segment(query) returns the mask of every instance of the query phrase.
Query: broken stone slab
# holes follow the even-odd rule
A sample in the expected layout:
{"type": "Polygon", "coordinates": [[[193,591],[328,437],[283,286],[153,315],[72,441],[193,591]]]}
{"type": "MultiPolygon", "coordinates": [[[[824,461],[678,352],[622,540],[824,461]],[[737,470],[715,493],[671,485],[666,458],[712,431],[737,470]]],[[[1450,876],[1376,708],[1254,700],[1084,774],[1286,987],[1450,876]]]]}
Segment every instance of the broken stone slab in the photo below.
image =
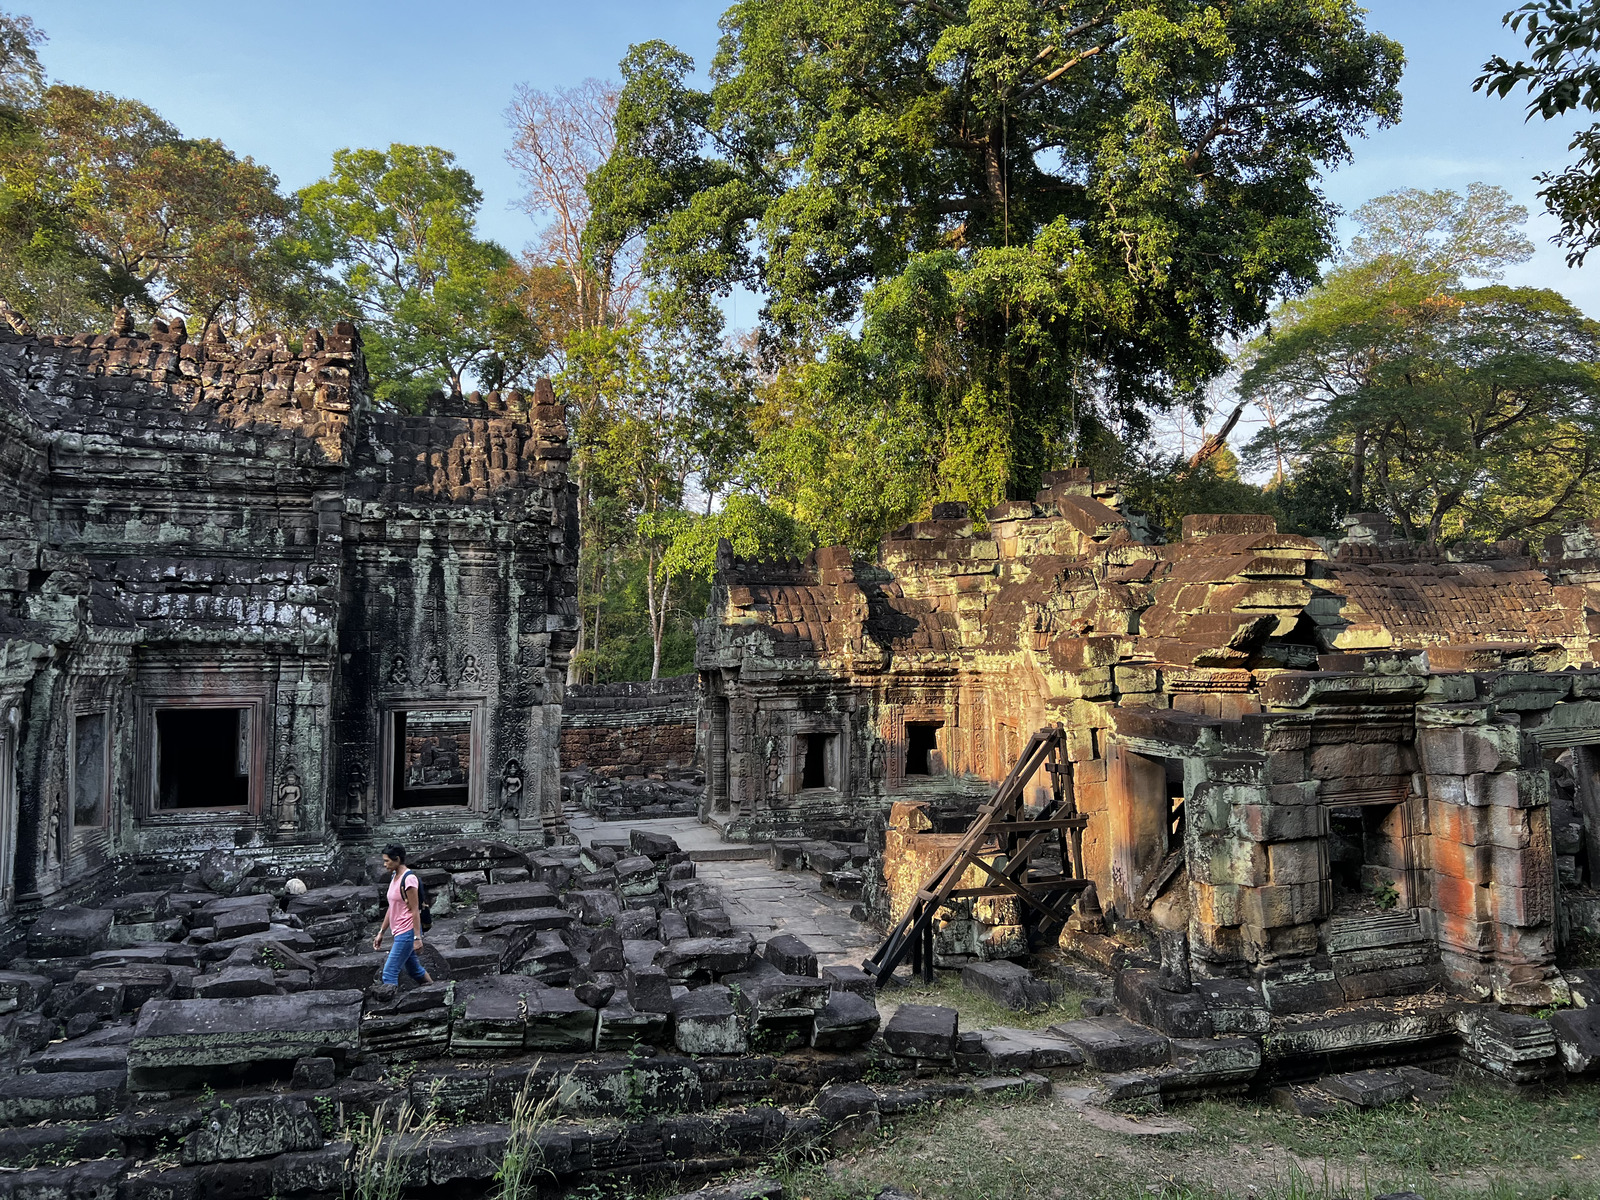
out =
{"type": "Polygon", "coordinates": [[[554,981],[558,975],[564,980],[567,973],[577,966],[577,958],[558,932],[552,931],[539,931],[533,944],[513,968],[514,973],[554,981]]]}
{"type": "Polygon", "coordinates": [[[330,991],[316,990],[292,994],[232,999],[154,1000],[146,1003],[136,1024],[129,1054],[129,1070],[158,1078],[162,1070],[174,1067],[231,1065],[269,1060],[292,1060],[326,1051],[343,1052],[358,1048],[362,993],[354,990],[330,991]]]}
{"type": "Polygon", "coordinates": [[[1410,1097],[1412,1090],[1411,1082],[1396,1071],[1371,1069],[1324,1077],[1316,1082],[1323,1090],[1359,1108],[1371,1109],[1385,1106],[1410,1097]]]}
{"type": "Polygon", "coordinates": [[[975,962],[962,969],[961,980],[964,987],[988,998],[1003,1007],[1016,1011],[1029,1011],[1044,1007],[1051,1001],[1051,990],[1049,985],[1018,964],[1002,960],[987,962],[975,962]]]}
{"type": "Polygon", "coordinates": [[[877,989],[874,977],[857,967],[850,965],[821,967],[820,976],[829,983],[832,990],[853,992],[876,1004],[877,989]]]}
{"type": "Polygon", "coordinates": [[[594,1046],[597,1051],[624,1050],[641,1043],[656,1044],[665,1041],[670,1021],[669,1013],[653,1011],[638,1011],[623,995],[618,995],[600,1010],[594,1046]]]}
{"type": "Polygon", "coordinates": [[[945,1006],[907,1004],[898,1007],[883,1029],[883,1041],[891,1053],[903,1057],[948,1061],[954,1058],[958,1029],[958,1012],[945,1006]]]}
{"type": "Polygon", "coordinates": [[[69,905],[43,911],[28,930],[26,942],[29,957],[39,959],[84,957],[107,948],[114,915],[111,910],[83,908],[69,905]]]}
{"type": "Polygon", "coordinates": [[[251,934],[267,932],[271,928],[270,909],[266,902],[258,906],[239,908],[216,914],[212,927],[218,940],[237,938],[251,934]]]}
{"type": "Polygon", "coordinates": [[[993,1068],[999,1070],[1039,1070],[1081,1067],[1086,1059],[1077,1043],[1054,1034],[1006,1027],[981,1031],[984,1050],[994,1059],[993,1068]]]}
{"type": "Polygon", "coordinates": [[[1115,1015],[1078,1020],[1050,1026],[1050,1033],[1068,1040],[1079,1046],[1090,1066],[1101,1072],[1121,1073],[1165,1065],[1171,1058],[1171,1041],[1163,1035],[1115,1015]]]}
{"type": "Polygon", "coordinates": [[[1378,1047],[1405,1046],[1447,1041],[1457,1033],[1454,1005],[1393,1011],[1378,1009],[1359,1009],[1277,1026],[1262,1038],[1263,1059],[1267,1064],[1292,1063],[1315,1056],[1367,1050],[1378,1047]]]}
{"type": "Polygon", "coordinates": [[[659,917],[652,908],[626,909],[617,917],[614,927],[624,941],[655,939],[659,926],[659,917]]]}
{"type": "Polygon", "coordinates": [[[27,1060],[27,1064],[36,1072],[68,1072],[83,1073],[106,1072],[126,1072],[128,1053],[127,1043],[117,1044],[96,1043],[92,1035],[85,1038],[67,1041],[51,1045],[27,1060]]]}
{"type": "Polygon", "coordinates": [[[388,951],[369,952],[331,958],[319,961],[313,981],[314,988],[321,990],[336,990],[363,989],[378,978],[381,969],[388,956],[388,951]]]}
{"type": "Polygon", "coordinates": [[[669,1200],[783,1200],[784,1188],[780,1181],[766,1178],[757,1178],[670,1197],[669,1200]]]}
{"type": "Polygon", "coordinates": [[[859,871],[852,869],[842,869],[821,874],[821,889],[824,894],[830,895],[838,899],[855,901],[861,899],[865,888],[865,876],[859,871]]]}
{"type": "Polygon", "coordinates": [[[258,967],[231,967],[212,975],[199,976],[192,984],[195,999],[233,998],[282,994],[282,990],[277,983],[272,970],[258,967]]]}
{"type": "Polygon", "coordinates": [[[1237,1091],[1249,1083],[1258,1073],[1261,1063],[1260,1047],[1254,1040],[1247,1038],[1206,1038],[1202,1039],[1172,1039],[1170,1065],[1157,1070],[1163,1095],[1191,1096],[1202,1092],[1237,1091]]]}
{"type": "Polygon", "coordinates": [[[127,1073],[122,1071],[102,1072],[57,1072],[11,1077],[0,1090],[0,1125],[9,1126],[30,1125],[40,1121],[91,1120],[108,1116],[120,1110],[126,1097],[127,1073]]]}
{"type": "Polygon", "coordinates": [[[601,928],[595,932],[590,944],[587,966],[590,970],[598,972],[621,972],[626,965],[623,940],[620,934],[613,928],[601,928]]]}
{"type": "Polygon", "coordinates": [[[1136,1023],[1150,1027],[1170,1037],[1202,1038],[1211,1037],[1214,1031],[1206,995],[1198,990],[1180,993],[1166,990],[1160,971],[1152,969],[1127,969],[1118,973],[1115,984],[1115,996],[1123,1014],[1136,1023]]]}
{"type": "Polygon", "coordinates": [[[579,888],[568,892],[562,899],[563,906],[570,912],[576,914],[582,923],[589,926],[601,926],[609,922],[614,923],[623,911],[624,906],[619,898],[609,890],[579,888]]]}
{"type": "Polygon", "coordinates": [[[655,961],[673,981],[685,981],[696,978],[715,979],[745,970],[749,966],[754,950],[754,940],[748,933],[722,938],[688,938],[670,942],[655,961]]]}
{"type": "Polygon", "coordinates": [[[1264,1034],[1271,1026],[1272,1017],[1258,986],[1243,981],[1219,978],[1194,980],[1195,993],[1206,1005],[1212,1033],[1217,1036],[1264,1034]]]}
{"type": "MultiPolygon", "coordinates": [[[[557,929],[566,930],[574,924],[573,912],[557,908],[535,908],[510,910],[492,913],[478,913],[469,922],[468,929],[478,933],[495,934],[507,931],[526,930],[530,932],[557,929]]],[[[604,921],[595,921],[590,924],[601,925],[604,921]]]]}
{"type": "Polygon", "coordinates": [[[664,970],[653,965],[637,966],[630,964],[623,971],[628,1001],[632,1008],[640,1012],[661,1013],[672,1013],[671,984],[664,970]]]}
{"type": "MultiPolygon", "coordinates": [[[[271,1160],[270,1195],[279,1196],[310,1194],[330,1195],[342,1192],[349,1182],[348,1169],[353,1147],[349,1141],[329,1143],[315,1150],[285,1153],[271,1160]]],[[[158,1193],[148,1199],[154,1200],[158,1193]]]]}
{"type": "Polygon", "coordinates": [[[690,936],[687,920],[682,914],[666,909],[659,914],[657,935],[660,941],[669,944],[674,941],[685,939],[690,936]]]}
{"type": "Polygon", "coordinates": [[[660,858],[681,852],[678,844],[670,835],[639,829],[632,829],[629,835],[629,847],[635,854],[647,856],[651,858],[660,858]]]}
{"type": "Polygon", "coordinates": [[[39,1008],[50,994],[54,986],[49,976],[17,971],[0,971],[0,1014],[21,1010],[27,1011],[39,1008]]]}
{"type": "Polygon", "coordinates": [[[832,1051],[850,1051],[865,1045],[879,1031],[881,1016],[875,1004],[851,991],[831,991],[821,1009],[816,1012],[813,1020],[811,1045],[814,1049],[832,1051]]]}
{"type": "Polygon", "coordinates": [[[725,910],[720,907],[714,907],[690,910],[686,915],[691,935],[698,938],[721,937],[728,936],[732,930],[732,922],[725,910]]]}
{"type": "Polygon", "coordinates": [[[185,1165],[266,1158],[287,1152],[317,1149],[323,1142],[320,1126],[309,1105],[302,1099],[277,1096],[246,1096],[224,1105],[218,1105],[203,1115],[199,1128],[185,1138],[179,1160],[185,1165]]]}
{"type": "Polygon", "coordinates": [[[675,999],[673,1006],[674,1045],[680,1052],[688,1054],[742,1054],[748,1050],[748,1042],[744,1026],[735,1010],[729,988],[720,984],[710,984],[689,991],[675,999]]]}
{"type": "Polygon", "coordinates": [[[481,913],[493,913],[531,909],[549,909],[558,907],[558,901],[554,889],[543,883],[484,884],[478,891],[478,906],[481,913]]]}
{"type": "Polygon", "coordinates": [[[81,970],[74,975],[71,988],[81,990],[104,986],[121,986],[124,990],[126,1008],[131,1011],[151,998],[171,998],[174,988],[174,974],[171,968],[161,964],[131,964],[120,966],[98,966],[81,970]]]}
{"type": "Polygon", "coordinates": [[[784,974],[792,975],[818,977],[817,956],[803,940],[791,934],[781,934],[768,940],[762,951],[762,958],[784,974]]]}
{"type": "Polygon", "coordinates": [[[720,894],[715,884],[696,878],[670,880],[661,886],[670,908],[686,914],[694,909],[717,907],[720,903],[720,894]]]}
{"type": "Polygon", "coordinates": [[[1600,1070],[1600,1008],[1590,1007],[1581,1009],[1567,1009],[1556,1012],[1549,1019],[1565,1068],[1571,1074],[1582,1075],[1600,1070]]]}
{"type": "Polygon", "coordinates": [[[595,1008],[584,1003],[571,990],[540,987],[529,995],[523,1041],[523,1049],[539,1051],[580,1051],[594,1048],[598,1014],[595,1008]]]}
{"type": "Polygon", "coordinates": [[[1424,1106],[1433,1107],[1441,1104],[1448,1099],[1454,1090],[1455,1085],[1452,1079],[1423,1069],[1409,1066],[1394,1068],[1410,1085],[1412,1098],[1424,1106]]]}
{"type": "Polygon", "coordinates": [[[320,1056],[309,1056],[297,1060],[294,1065],[290,1086],[295,1091],[312,1091],[325,1090],[334,1086],[336,1076],[335,1072],[336,1064],[332,1058],[320,1056]]]}
{"type": "Polygon", "coordinates": [[[523,1045],[525,1024],[530,1010],[527,993],[537,986],[529,984],[521,993],[499,989],[486,989],[468,994],[451,1026],[449,1044],[451,1053],[459,1055],[519,1053],[523,1045]]]}
{"type": "MultiPolygon", "coordinates": [[[[451,979],[479,978],[500,973],[503,952],[501,948],[490,946],[465,947],[446,946],[434,948],[444,963],[451,979]]],[[[518,973],[529,974],[535,973],[518,969],[518,973]]]]}

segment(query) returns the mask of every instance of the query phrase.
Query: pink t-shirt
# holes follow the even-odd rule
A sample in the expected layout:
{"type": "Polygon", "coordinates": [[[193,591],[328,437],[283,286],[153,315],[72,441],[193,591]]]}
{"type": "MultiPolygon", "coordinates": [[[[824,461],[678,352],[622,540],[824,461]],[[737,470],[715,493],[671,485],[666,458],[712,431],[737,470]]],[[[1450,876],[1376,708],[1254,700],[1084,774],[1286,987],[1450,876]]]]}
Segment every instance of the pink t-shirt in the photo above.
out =
{"type": "Polygon", "coordinates": [[[402,880],[406,883],[406,890],[416,892],[418,885],[417,879],[411,871],[404,870],[392,879],[388,891],[388,908],[391,933],[397,935],[413,930],[413,917],[401,889],[402,880]]]}

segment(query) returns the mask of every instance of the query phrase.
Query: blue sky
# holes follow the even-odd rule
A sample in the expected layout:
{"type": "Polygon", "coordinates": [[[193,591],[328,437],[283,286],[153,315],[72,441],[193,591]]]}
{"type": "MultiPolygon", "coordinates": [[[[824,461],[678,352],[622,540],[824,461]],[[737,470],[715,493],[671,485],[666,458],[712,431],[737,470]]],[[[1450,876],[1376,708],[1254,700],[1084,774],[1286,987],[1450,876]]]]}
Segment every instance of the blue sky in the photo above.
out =
{"type": "MultiPolygon", "coordinates": [[[[723,0],[590,0],[586,3],[497,0],[459,0],[453,5],[396,0],[221,2],[66,0],[30,5],[11,0],[50,34],[41,56],[53,78],[138,97],[191,135],[214,137],[272,167],[289,189],[319,178],[337,147],[406,142],[431,143],[450,149],[475,174],[486,197],[481,220],[484,231],[516,251],[532,236],[531,222],[515,207],[517,180],[502,158],[509,137],[502,115],[516,83],[548,88],[616,74],[616,63],[631,42],[666,38],[705,63],[714,47],[723,0]]],[[[1535,260],[1513,271],[1512,281],[1556,288],[1600,316],[1600,283],[1594,269],[1569,271],[1560,252],[1545,243],[1554,225],[1540,213],[1531,177],[1564,162],[1569,129],[1539,122],[1523,124],[1521,102],[1490,100],[1469,90],[1480,63],[1494,51],[1514,55],[1521,45],[1499,22],[1514,0],[1371,0],[1369,21],[1407,48],[1405,117],[1400,125],[1356,144],[1355,161],[1326,180],[1329,196],[1347,208],[1398,186],[1461,187],[1475,179],[1504,185],[1535,212],[1529,231],[1541,247],[1535,260]]]]}

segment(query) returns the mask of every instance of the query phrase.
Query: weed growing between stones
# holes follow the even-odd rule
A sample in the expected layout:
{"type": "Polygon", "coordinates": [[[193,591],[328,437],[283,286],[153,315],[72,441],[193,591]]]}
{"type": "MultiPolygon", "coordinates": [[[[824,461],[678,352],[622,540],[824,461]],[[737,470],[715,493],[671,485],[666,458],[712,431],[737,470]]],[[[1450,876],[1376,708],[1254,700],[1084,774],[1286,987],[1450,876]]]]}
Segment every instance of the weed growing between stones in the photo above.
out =
{"type": "Polygon", "coordinates": [[[345,1200],[398,1200],[407,1180],[407,1149],[424,1143],[442,1129],[443,1125],[434,1103],[436,1088],[430,1093],[427,1106],[420,1114],[409,1100],[403,1101],[397,1111],[392,1130],[384,1127],[386,1105],[379,1108],[372,1118],[360,1120],[351,1132],[354,1145],[348,1183],[344,1191],[345,1200]]]}
{"type": "Polygon", "coordinates": [[[506,1150],[494,1178],[496,1185],[495,1200],[537,1200],[539,1178],[547,1173],[539,1138],[559,1094],[559,1088],[552,1088],[540,1099],[535,1099],[534,1084],[539,1064],[537,1060],[530,1069],[511,1110],[506,1150]]]}

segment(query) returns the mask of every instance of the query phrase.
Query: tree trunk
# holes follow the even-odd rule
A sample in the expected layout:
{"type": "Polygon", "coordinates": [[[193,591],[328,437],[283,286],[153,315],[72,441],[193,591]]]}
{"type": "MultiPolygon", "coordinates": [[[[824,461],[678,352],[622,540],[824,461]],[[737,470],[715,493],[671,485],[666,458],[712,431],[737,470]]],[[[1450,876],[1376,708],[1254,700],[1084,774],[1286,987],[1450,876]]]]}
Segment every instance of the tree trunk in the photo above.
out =
{"type": "Polygon", "coordinates": [[[1350,483],[1350,505],[1349,512],[1354,513],[1364,510],[1364,491],[1366,443],[1366,432],[1364,428],[1356,430],[1352,451],[1352,461],[1350,483]]]}

